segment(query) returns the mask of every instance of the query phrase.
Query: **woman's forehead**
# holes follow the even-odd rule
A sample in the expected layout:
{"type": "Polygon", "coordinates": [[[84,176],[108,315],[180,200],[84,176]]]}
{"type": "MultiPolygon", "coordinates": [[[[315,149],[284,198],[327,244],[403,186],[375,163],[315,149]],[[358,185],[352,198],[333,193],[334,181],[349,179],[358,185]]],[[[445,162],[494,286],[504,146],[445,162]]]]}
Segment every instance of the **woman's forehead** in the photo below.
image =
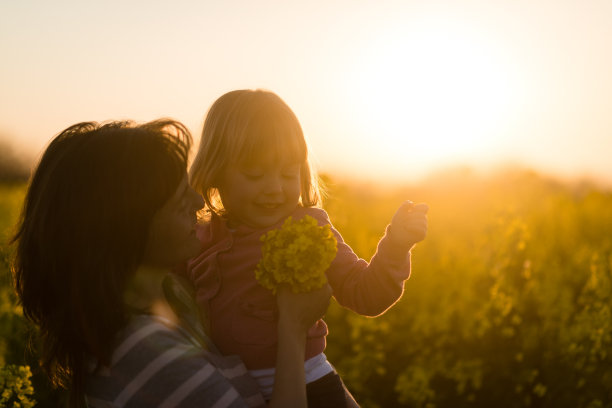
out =
{"type": "Polygon", "coordinates": [[[168,200],[164,206],[172,206],[180,203],[186,192],[189,187],[189,180],[186,172],[177,187],[174,193],[168,200]]]}

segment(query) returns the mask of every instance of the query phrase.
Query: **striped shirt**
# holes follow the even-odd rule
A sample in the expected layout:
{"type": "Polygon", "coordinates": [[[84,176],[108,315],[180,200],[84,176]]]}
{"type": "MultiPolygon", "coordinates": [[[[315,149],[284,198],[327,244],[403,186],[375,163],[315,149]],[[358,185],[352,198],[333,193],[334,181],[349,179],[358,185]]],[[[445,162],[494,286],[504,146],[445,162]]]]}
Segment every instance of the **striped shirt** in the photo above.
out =
{"type": "Polygon", "coordinates": [[[236,356],[221,356],[204,350],[196,344],[186,332],[170,328],[161,318],[147,315],[140,315],[132,318],[127,327],[120,333],[118,344],[114,350],[110,367],[103,367],[95,370],[93,365],[86,382],[86,394],[88,406],[95,408],[140,407],[205,407],[224,408],[261,407],[265,404],[256,384],[248,374],[240,359],[236,356]]]}

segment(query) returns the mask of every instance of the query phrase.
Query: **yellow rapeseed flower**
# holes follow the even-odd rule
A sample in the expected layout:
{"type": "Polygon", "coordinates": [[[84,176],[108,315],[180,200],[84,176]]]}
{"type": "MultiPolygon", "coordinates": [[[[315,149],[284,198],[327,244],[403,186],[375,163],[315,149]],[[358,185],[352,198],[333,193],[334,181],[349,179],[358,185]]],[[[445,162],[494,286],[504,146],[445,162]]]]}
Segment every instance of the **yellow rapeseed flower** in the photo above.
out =
{"type": "Polygon", "coordinates": [[[295,222],[291,217],[287,218],[280,229],[270,231],[261,237],[262,245],[262,258],[256,268],[255,275],[260,284],[275,293],[278,285],[284,283],[288,283],[294,293],[308,292],[322,287],[327,281],[325,274],[337,252],[337,243],[329,225],[319,226],[314,218],[308,215],[295,222]]]}
{"type": "Polygon", "coordinates": [[[35,406],[36,402],[32,397],[34,393],[30,378],[32,374],[29,366],[4,365],[0,367],[0,407],[10,406],[14,408],[31,408],[35,406]]]}

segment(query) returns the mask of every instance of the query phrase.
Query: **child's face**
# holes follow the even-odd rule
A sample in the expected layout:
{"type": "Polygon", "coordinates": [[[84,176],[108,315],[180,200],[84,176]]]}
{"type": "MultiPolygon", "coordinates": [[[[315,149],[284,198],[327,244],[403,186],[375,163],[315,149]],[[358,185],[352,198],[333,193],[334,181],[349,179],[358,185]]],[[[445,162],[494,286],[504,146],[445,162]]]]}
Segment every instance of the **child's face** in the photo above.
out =
{"type": "Polygon", "coordinates": [[[218,191],[230,222],[230,226],[244,225],[255,228],[263,228],[268,227],[288,217],[297,207],[301,193],[300,182],[300,163],[284,163],[277,161],[266,161],[268,162],[246,163],[228,166],[224,174],[218,191]]]}

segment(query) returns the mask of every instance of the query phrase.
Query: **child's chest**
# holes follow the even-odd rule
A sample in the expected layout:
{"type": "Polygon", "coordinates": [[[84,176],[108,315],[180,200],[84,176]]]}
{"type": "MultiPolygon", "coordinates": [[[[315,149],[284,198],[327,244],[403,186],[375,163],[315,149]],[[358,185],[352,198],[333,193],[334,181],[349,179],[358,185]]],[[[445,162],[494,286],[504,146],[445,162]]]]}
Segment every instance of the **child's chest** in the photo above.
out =
{"type": "Polygon", "coordinates": [[[260,295],[266,294],[267,290],[259,285],[255,278],[255,269],[262,256],[261,250],[262,246],[260,239],[261,234],[254,233],[246,235],[227,234],[221,239],[208,245],[206,250],[191,265],[191,272],[193,280],[196,284],[196,290],[208,292],[208,298],[220,296],[225,297],[234,297],[244,295],[248,292],[254,292],[260,295]]]}

